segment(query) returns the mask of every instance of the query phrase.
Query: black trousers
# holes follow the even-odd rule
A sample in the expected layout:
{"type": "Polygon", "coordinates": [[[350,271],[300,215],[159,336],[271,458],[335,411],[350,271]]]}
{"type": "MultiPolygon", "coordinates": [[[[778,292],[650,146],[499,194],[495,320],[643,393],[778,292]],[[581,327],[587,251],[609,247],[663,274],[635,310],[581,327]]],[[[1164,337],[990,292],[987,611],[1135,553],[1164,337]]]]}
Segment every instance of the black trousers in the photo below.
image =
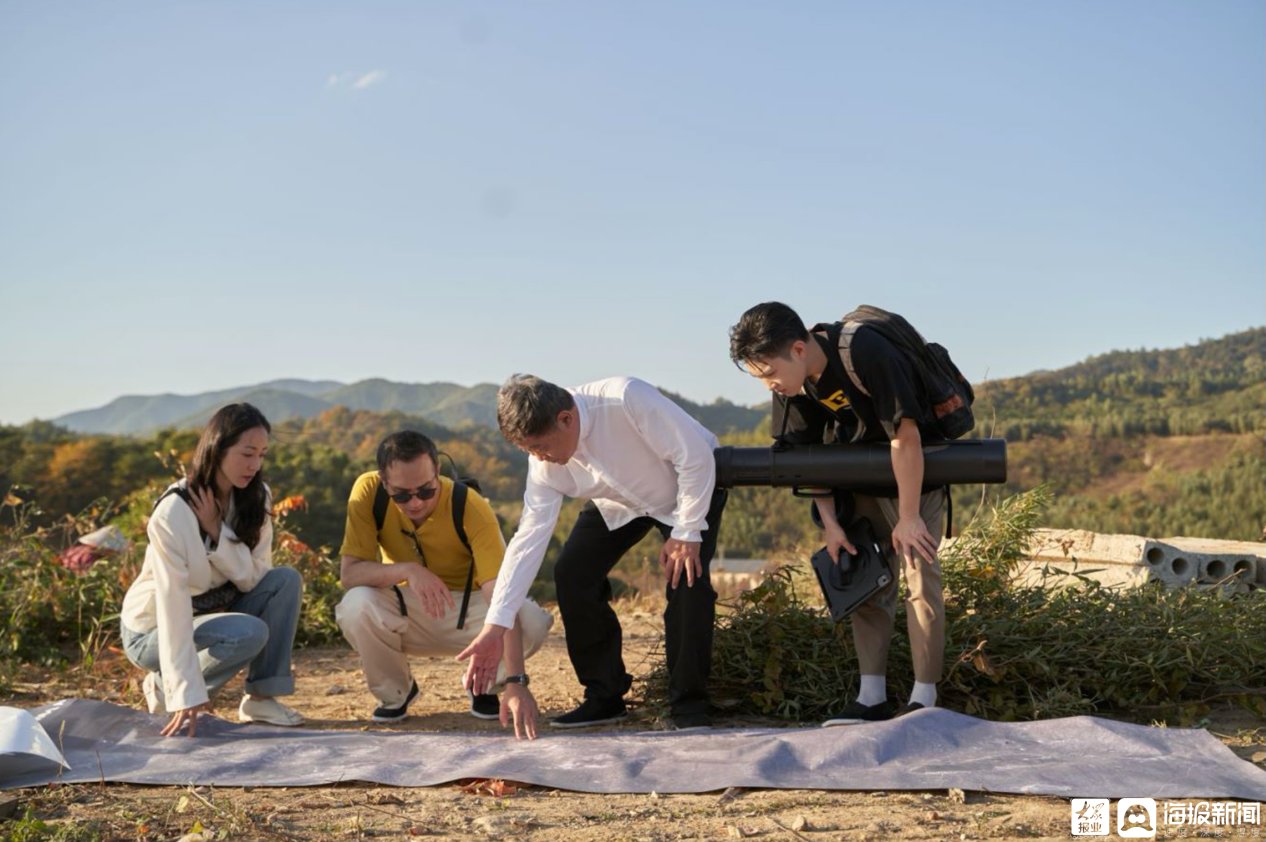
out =
{"type": "MultiPolygon", "coordinates": [[[[587,698],[621,699],[633,682],[622,660],[622,629],[611,604],[612,592],[608,575],[616,563],[654,527],[667,539],[672,529],[650,517],[641,517],[615,530],[609,530],[597,508],[591,502],[582,509],[556,563],[554,575],[569,657],[587,698]]],[[[687,587],[684,574],[675,590],[666,585],[667,605],[664,614],[670,707],[673,716],[708,712],[707,680],[710,675],[716,594],[708,576],[728,492],[718,488],[712,496],[699,554],[704,574],[687,587]]]]}

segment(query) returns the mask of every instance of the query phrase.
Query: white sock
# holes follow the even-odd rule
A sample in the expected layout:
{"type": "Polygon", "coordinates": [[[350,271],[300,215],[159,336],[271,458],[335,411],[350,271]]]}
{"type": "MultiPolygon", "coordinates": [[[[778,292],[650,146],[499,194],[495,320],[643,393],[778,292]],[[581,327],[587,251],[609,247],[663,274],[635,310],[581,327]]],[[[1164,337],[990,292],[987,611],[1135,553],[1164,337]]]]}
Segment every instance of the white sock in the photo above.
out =
{"type": "Polygon", "coordinates": [[[910,703],[916,703],[921,704],[925,707],[935,707],[937,699],[937,692],[935,683],[926,683],[915,681],[910,699],[910,703]]]}
{"type": "Polygon", "coordinates": [[[886,675],[867,675],[863,674],[860,678],[860,687],[857,699],[858,703],[869,706],[882,703],[887,700],[886,689],[886,675]]]}

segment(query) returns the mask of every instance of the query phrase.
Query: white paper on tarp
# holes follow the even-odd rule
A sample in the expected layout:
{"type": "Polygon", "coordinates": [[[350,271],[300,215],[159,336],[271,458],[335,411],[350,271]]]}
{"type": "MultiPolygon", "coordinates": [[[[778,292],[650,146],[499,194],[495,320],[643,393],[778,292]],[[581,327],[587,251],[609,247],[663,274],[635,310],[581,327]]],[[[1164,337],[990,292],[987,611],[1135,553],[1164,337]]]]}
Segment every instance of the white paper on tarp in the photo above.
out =
{"type": "Polygon", "coordinates": [[[44,728],[30,712],[17,708],[0,706],[0,787],[6,786],[6,782],[33,775],[46,775],[50,781],[66,764],[64,758],[44,728]]]}
{"type": "MultiPolygon", "coordinates": [[[[1243,760],[1204,730],[1154,728],[1086,716],[1026,723],[993,723],[934,707],[886,722],[827,729],[720,729],[698,732],[563,734],[548,732],[534,742],[518,741],[501,731],[472,734],[292,729],[230,723],[216,718],[200,721],[197,738],[158,736],[166,718],[91,700],[65,700],[34,711],[46,730],[61,734],[62,746],[74,770],[59,776],[65,782],[109,781],[146,784],[240,786],[305,786],[357,781],[403,786],[429,786],[466,778],[498,778],[582,792],[634,793],[707,792],[731,787],[839,790],[967,790],[1074,797],[1235,798],[1266,801],[1266,772],[1243,760]]],[[[52,780],[51,774],[1,782],[0,788],[35,785],[52,780]]]]}
{"type": "Polygon", "coordinates": [[[128,549],[129,542],[121,531],[113,525],[108,525],[80,537],[77,542],[106,551],[119,552],[128,549]]]}

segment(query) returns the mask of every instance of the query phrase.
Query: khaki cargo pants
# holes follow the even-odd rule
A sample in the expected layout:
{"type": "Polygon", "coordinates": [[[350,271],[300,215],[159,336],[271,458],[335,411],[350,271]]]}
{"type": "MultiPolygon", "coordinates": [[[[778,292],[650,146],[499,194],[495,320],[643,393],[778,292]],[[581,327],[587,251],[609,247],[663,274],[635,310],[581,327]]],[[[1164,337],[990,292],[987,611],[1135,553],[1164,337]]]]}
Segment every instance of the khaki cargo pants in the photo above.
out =
{"type": "MultiPolygon", "coordinates": [[[[893,582],[857,609],[850,617],[857,649],[860,672],[864,675],[885,675],[889,648],[894,628],[899,579],[904,575],[907,587],[906,608],[908,633],[912,650],[915,681],[935,684],[942,678],[945,643],[945,617],[942,579],[940,563],[916,557],[913,569],[892,550],[891,533],[898,520],[897,499],[855,494],[855,517],[866,517],[870,522],[893,575],[893,582]]],[[[931,534],[937,539],[944,534],[945,493],[941,488],[921,495],[920,514],[931,534]]]]}
{"type": "MultiPolygon", "coordinates": [[[[472,591],[463,629],[456,628],[463,593],[460,589],[451,592],[454,605],[441,619],[429,617],[416,595],[408,587],[400,586],[408,616],[401,613],[397,592],[391,588],[360,586],[349,589],[336,608],[335,617],[346,639],[359,654],[370,693],[386,706],[397,706],[404,702],[413,682],[407,656],[455,656],[471,642],[483,627],[488,605],[479,588],[472,591]]],[[[554,619],[551,614],[529,599],[516,615],[522,629],[525,659],[535,653],[543,643],[554,619]]],[[[453,662],[454,686],[459,686],[465,666],[453,662]]],[[[504,660],[498,671],[498,686],[505,675],[504,660]]]]}

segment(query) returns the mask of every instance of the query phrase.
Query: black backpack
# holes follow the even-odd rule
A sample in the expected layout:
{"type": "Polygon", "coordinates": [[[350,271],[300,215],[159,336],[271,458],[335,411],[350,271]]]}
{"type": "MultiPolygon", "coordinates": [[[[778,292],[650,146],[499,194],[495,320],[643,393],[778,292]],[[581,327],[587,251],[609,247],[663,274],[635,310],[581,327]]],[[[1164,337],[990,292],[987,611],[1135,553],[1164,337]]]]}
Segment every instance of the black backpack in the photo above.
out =
{"type": "MultiPolygon", "coordinates": [[[[464,527],[464,515],[469,488],[473,488],[476,492],[481,492],[479,481],[471,477],[458,477],[455,462],[447,453],[440,453],[450,461],[453,484],[452,516],[454,529],[461,542],[471,553],[472,557],[466,581],[457,625],[457,629],[463,629],[473,587],[474,563],[473,551],[464,527]]],[[[378,535],[383,529],[390,499],[380,480],[373,504],[373,515],[378,535]]],[[[403,595],[397,586],[393,584],[398,600],[398,604],[402,615],[407,616],[403,595]]]]}
{"type": "Polygon", "coordinates": [[[870,395],[856,373],[851,354],[851,342],[857,330],[864,325],[876,330],[901,351],[911,363],[931,414],[930,423],[943,439],[950,440],[962,437],[973,429],[975,423],[972,408],[974,393],[971,385],[951,359],[947,350],[939,344],[927,342],[903,316],[868,305],[863,305],[844,316],[841,321],[827,326],[828,339],[839,347],[841,361],[850,380],[862,394],[870,395]]]}

